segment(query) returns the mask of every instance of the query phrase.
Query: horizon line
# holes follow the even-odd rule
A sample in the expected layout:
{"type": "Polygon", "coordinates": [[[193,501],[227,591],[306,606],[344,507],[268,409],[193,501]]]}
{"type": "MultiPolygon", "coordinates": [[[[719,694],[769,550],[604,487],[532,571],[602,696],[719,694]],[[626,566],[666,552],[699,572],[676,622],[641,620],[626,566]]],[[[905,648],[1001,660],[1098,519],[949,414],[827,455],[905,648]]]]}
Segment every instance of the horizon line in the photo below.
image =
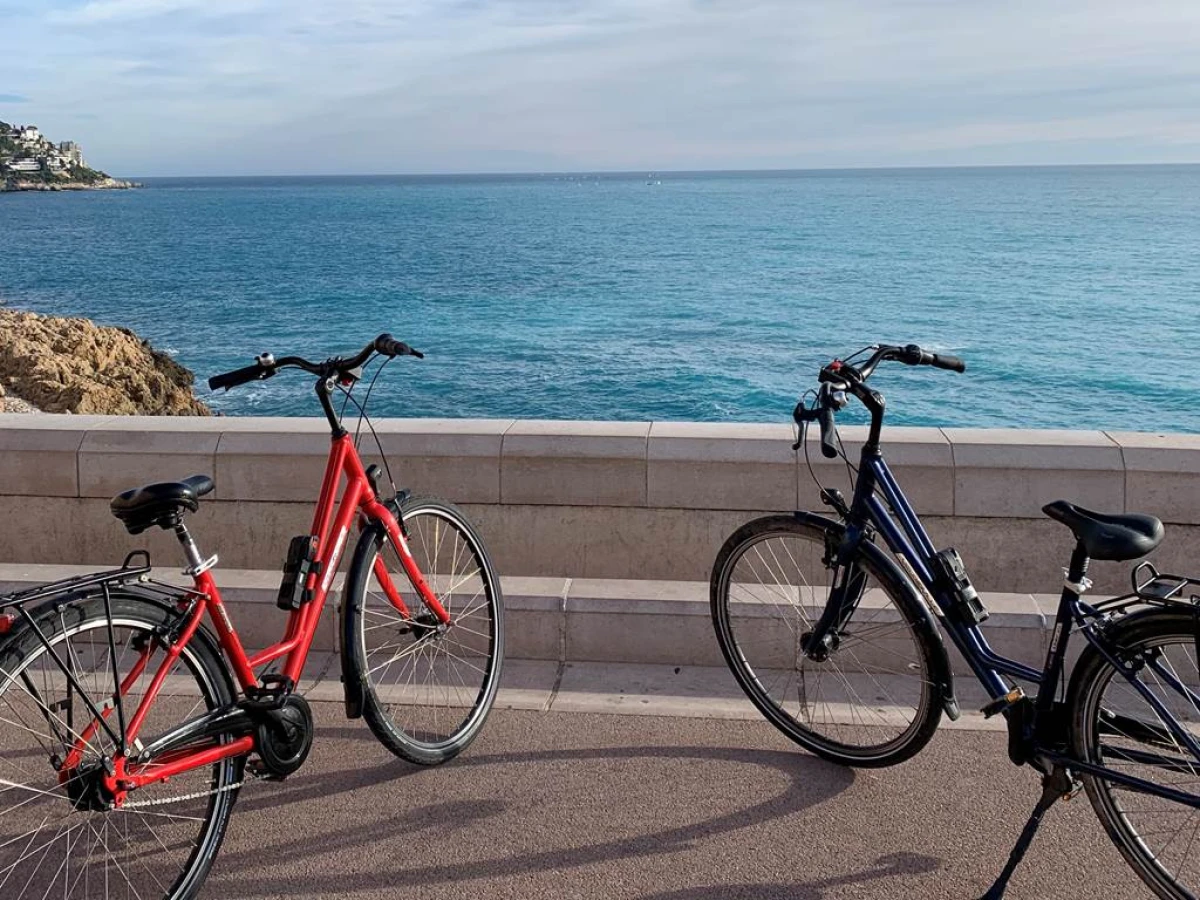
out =
{"type": "Polygon", "coordinates": [[[543,177],[571,175],[623,175],[643,177],[639,174],[645,170],[649,175],[753,174],[780,174],[814,172],[863,172],[1004,169],[1126,168],[1143,167],[1177,167],[1200,166],[1199,160],[1186,162],[1174,161],[1164,162],[1019,163],[864,166],[816,166],[792,168],[775,167],[765,168],[661,169],[506,170],[478,171],[348,173],[344,172],[294,173],[125,175],[121,178],[211,178],[215,179],[290,178],[376,178],[399,177],[427,178],[462,177],[543,177]]]}

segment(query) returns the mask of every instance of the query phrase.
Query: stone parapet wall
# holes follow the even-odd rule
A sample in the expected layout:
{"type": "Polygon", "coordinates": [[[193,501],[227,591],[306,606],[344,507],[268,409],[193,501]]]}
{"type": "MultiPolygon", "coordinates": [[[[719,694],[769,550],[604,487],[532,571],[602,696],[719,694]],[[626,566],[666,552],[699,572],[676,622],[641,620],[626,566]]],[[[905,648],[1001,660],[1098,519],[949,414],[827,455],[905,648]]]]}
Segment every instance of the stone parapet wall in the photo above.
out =
{"type": "MultiPolygon", "coordinates": [[[[375,428],[400,486],[459,502],[480,526],[499,570],[507,575],[703,582],[719,545],[738,524],[761,512],[820,507],[816,486],[788,425],[384,419],[375,428]]],[[[0,415],[0,563],[111,564],[135,546],[149,546],[159,564],[178,562],[178,550],[169,534],[130,537],[108,513],[107,499],[124,488],[201,473],[214,475],[218,487],[190,522],[201,548],[235,569],[276,569],[289,537],[308,530],[329,447],[328,425],[321,418],[198,418],[0,415]]],[[[1153,559],[1165,570],[1200,571],[1200,436],[1113,432],[895,428],[885,428],[884,454],[938,546],[958,546],[982,591],[1046,593],[1053,590],[1071,546],[1067,530],[1040,515],[1042,504],[1061,497],[1101,511],[1151,512],[1168,523],[1167,540],[1153,559]]],[[[807,454],[818,481],[848,491],[846,465],[823,459],[813,437],[807,454]]],[[[1094,570],[1100,588],[1116,592],[1126,583],[1128,566],[1100,563],[1094,570]]],[[[866,435],[864,429],[848,427],[841,431],[852,460],[866,435]]],[[[363,443],[367,462],[377,455],[369,433],[363,443]]]]}

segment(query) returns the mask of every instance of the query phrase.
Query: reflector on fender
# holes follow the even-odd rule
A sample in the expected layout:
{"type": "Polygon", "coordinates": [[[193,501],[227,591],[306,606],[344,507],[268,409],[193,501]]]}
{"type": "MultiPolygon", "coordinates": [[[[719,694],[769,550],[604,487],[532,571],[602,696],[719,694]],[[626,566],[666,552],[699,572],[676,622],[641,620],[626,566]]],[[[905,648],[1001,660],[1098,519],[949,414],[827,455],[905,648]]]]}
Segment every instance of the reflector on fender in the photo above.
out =
{"type": "Polygon", "coordinates": [[[10,613],[0,614],[0,635],[8,634],[17,620],[17,615],[10,613]]]}

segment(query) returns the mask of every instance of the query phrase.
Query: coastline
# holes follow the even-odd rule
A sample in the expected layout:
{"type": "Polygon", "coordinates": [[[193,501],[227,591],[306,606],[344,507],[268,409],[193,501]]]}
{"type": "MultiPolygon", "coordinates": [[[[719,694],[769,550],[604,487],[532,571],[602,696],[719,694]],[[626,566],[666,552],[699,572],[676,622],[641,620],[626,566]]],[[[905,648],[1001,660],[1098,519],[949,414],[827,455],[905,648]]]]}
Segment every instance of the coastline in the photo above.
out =
{"type": "Polygon", "coordinates": [[[110,178],[94,183],[74,181],[55,183],[18,181],[10,179],[0,184],[0,192],[47,192],[70,191],[119,190],[135,189],[142,187],[141,183],[110,178]]]}
{"type": "Polygon", "coordinates": [[[0,307],[0,411],[22,413],[38,412],[91,415],[160,415],[211,416],[211,409],[194,395],[194,374],[129,329],[99,325],[89,319],[49,316],[0,307]]]}
{"type": "Polygon", "coordinates": [[[45,412],[28,401],[6,390],[3,385],[0,385],[0,413],[19,414],[42,414],[45,412]]]}

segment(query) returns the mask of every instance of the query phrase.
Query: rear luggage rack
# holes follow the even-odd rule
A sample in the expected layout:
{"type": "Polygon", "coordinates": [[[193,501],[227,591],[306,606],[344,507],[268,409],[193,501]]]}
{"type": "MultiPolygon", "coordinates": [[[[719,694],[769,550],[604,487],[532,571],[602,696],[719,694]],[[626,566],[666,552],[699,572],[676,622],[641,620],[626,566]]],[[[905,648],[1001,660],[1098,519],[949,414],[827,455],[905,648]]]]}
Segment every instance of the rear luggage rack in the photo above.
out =
{"type": "Polygon", "coordinates": [[[1200,579],[1158,572],[1154,565],[1148,561],[1140,563],[1133,571],[1131,577],[1133,592],[1138,599],[1153,603],[1187,603],[1191,605],[1200,604],[1200,579]],[[1190,585],[1198,590],[1190,592],[1190,596],[1184,596],[1190,585]]]}
{"type": "Polygon", "coordinates": [[[1188,607],[1200,612],[1200,578],[1164,573],[1160,573],[1152,563],[1144,561],[1131,571],[1131,592],[1120,596],[1100,600],[1091,605],[1097,612],[1110,613],[1119,613],[1148,604],[1162,607],[1171,606],[1188,607]]]}
{"type": "Polygon", "coordinates": [[[50,598],[66,595],[103,585],[120,586],[134,584],[143,596],[159,598],[160,602],[179,603],[197,599],[202,596],[194,588],[160,582],[150,578],[151,564],[148,552],[144,550],[135,550],[128,554],[120,568],[90,573],[39,585],[11,594],[0,594],[0,610],[22,606],[50,598]],[[134,561],[139,557],[142,561],[135,565],[134,561]]]}
{"type": "Polygon", "coordinates": [[[123,583],[141,579],[148,574],[151,568],[149,554],[143,550],[130,552],[120,568],[90,573],[40,585],[14,593],[0,596],[0,609],[12,606],[34,602],[54,596],[81,590],[102,584],[123,583]],[[145,562],[134,566],[133,560],[140,556],[145,562]]]}

